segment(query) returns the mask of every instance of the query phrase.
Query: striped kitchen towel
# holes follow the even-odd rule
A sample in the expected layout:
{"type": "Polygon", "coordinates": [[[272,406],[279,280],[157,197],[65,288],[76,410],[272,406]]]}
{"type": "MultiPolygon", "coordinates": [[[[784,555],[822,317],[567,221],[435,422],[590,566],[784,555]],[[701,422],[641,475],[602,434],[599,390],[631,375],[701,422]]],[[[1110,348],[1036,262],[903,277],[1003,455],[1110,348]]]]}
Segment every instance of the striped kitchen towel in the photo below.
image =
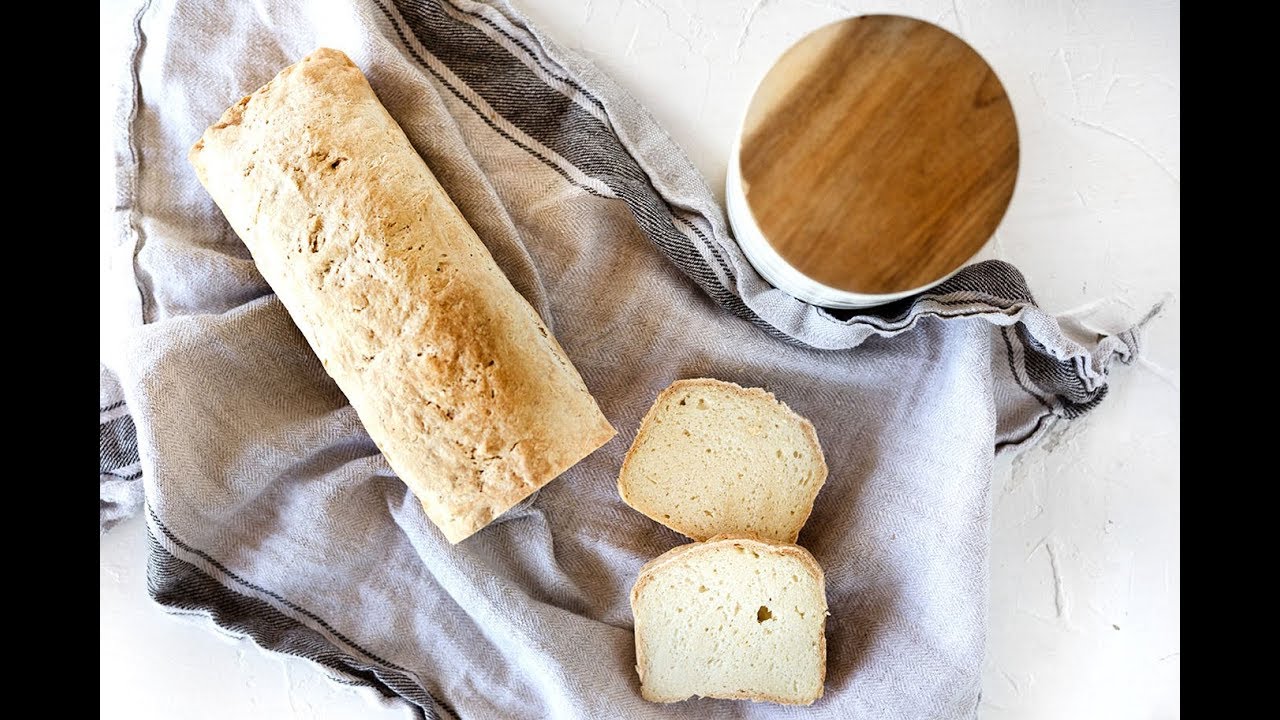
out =
{"type": "Polygon", "coordinates": [[[747,265],[712,194],[682,152],[645,111],[610,78],[533,27],[506,2],[462,0],[152,0],[139,9],[117,122],[117,232],[103,251],[104,314],[119,342],[105,355],[101,383],[101,526],[142,511],[150,537],[149,592],[161,606],[280,652],[307,658],[338,682],[367,686],[416,716],[483,718],[966,718],[975,713],[986,628],[990,475],[995,452],[1033,440],[1055,422],[1087,412],[1106,395],[1108,368],[1138,351],[1135,333],[1085,337],[1038,309],[1017,269],[1000,262],[977,263],[921,296],[869,311],[839,315],[801,303],[770,287],[747,265]],[[319,45],[341,49],[353,58],[513,282],[548,322],[620,436],[470,540],[450,546],[391,471],[186,163],[187,149],[225,108],[319,45]],[[628,592],[642,564],[684,540],[623,505],[614,486],[621,460],[651,399],[675,378],[707,375],[769,390],[815,424],[831,471],[800,540],[827,570],[829,605],[827,694],[809,709],[704,699],[666,706],[644,702],[638,692],[628,592]]]}

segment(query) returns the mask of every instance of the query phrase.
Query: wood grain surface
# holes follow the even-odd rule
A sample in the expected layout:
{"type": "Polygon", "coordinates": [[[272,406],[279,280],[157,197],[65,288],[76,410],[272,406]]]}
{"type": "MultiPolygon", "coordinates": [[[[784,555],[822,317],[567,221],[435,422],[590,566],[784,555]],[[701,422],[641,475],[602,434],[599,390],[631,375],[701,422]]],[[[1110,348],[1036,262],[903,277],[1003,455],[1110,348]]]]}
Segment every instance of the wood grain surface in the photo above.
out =
{"type": "Polygon", "coordinates": [[[938,280],[965,263],[992,236],[1013,194],[1019,158],[1018,134],[1011,105],[996,74],[972,48],[951,33],[924,21],[893,15],[869,15],[837,22],[815,31],[785,53],[760,84],[747,111],[739,158],[745,198],[764,236],[783,258],[810,278],[842,290],[872,294],[910,290],[938,280]]]}

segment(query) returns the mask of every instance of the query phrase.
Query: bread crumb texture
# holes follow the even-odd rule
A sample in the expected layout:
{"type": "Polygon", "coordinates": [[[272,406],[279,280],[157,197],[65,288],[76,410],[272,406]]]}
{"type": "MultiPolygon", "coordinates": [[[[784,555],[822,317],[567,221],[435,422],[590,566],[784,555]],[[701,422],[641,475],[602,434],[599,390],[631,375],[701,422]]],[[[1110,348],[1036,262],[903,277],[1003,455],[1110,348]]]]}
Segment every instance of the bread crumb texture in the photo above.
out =
{"type": "Polygon", "coordinates": [[[614,434],[577,372],[531,306],[513,288],[478,237],[378,99],[360,69],[340,50],[318,49],[230,108],[192,148],[189,158],[200,179],[250,251],[256,263],[393,468],[419,498],[427,514],[452,543],[464,539],[609,440],[614,434]]]}
{"type": "Polygon", "coordinates": [[[619,475],[619,493],[626,503],[645,515],[697,541],[725,533],[748,533],[779,541],[794,542],[812,510],[814,499],[827,477],[827,468],[813,425],[765,390],[712,379],[678,380],[660,394],[644,418],[619,475]]]}
{"type": "Polygon", "coordinates": [[[823,573],[810,554],[798,546],[745,537],[726,536],[678,547],[645,565],[632,589],[631,602],[635,623],[637,666],[643,698],[656,702],[676,702],[695,696],[807,705],[822,697],[826,666],[825,624],[827,608],[823,573]]]}

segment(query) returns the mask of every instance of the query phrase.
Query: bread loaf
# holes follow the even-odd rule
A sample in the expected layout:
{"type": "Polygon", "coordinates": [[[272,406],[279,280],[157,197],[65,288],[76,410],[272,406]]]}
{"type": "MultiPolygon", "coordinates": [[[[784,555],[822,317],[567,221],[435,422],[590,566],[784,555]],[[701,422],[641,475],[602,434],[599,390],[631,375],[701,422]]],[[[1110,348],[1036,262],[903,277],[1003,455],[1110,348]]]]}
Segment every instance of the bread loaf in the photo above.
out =
{"type": "Polygon", "coordinates": [[[199,178],[247,246],[259,268],[392,467],[420,499],[427,515],[452,543],[463,540],[609,440],[615,434],[577,372],[529,303],[514,289],[352,61],[340,51],[320,48],[229,109],[192,148],[189,158],[199,178]]]}
{"type": "Polygon", "coordinates": [[[678,380],[660,394],[642,421],[619,474],[618,489],[623,500],[641,513],[697,541],[725,533],[748,533],[779,541],[795,542],[812,509],[814,500],[828,473],[813,425],[766,391],[712,379],[678,380]]]}
{"type": "Polygon", "coordinates": [[[808,552],[797,546],[744,537],[726,536],[680,546],[644,565],[630,595],[635,627],[637,666],[643,698],[657,702],[675,702],[695,696],[807,705],[822,696],[826,664],[825,620],[827,613],[823,572],[808,552]]]}

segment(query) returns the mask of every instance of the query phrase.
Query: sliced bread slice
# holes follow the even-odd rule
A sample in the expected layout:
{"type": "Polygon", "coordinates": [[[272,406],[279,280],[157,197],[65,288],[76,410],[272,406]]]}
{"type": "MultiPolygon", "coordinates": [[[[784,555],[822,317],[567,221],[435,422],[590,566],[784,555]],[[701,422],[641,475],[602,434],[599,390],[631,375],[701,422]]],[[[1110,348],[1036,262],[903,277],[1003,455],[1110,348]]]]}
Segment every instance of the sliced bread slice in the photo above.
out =
{"type": "Polygon", "coordinates": [[[807,705],[822,696],[826,665],[825,621],[827,610],[823,572],[809,552],[798,546],[739,536],[726,536],[674,548],[643,567],[631,593],[638,673],[643,698],[655,702],[676,702],[695,696],[807,705]]]}
{"type": "Polygon", "coordinates": [[[753,534],[776,541],[794,542],[811,512],[815,496],[826,479],[827,469],[813,425],[765,390],[712,379],[678,380],[659,395],[645,417],[623,463],[618,482],[619,494],[633,509],[699,542],[723,533],[753,534]]]}

